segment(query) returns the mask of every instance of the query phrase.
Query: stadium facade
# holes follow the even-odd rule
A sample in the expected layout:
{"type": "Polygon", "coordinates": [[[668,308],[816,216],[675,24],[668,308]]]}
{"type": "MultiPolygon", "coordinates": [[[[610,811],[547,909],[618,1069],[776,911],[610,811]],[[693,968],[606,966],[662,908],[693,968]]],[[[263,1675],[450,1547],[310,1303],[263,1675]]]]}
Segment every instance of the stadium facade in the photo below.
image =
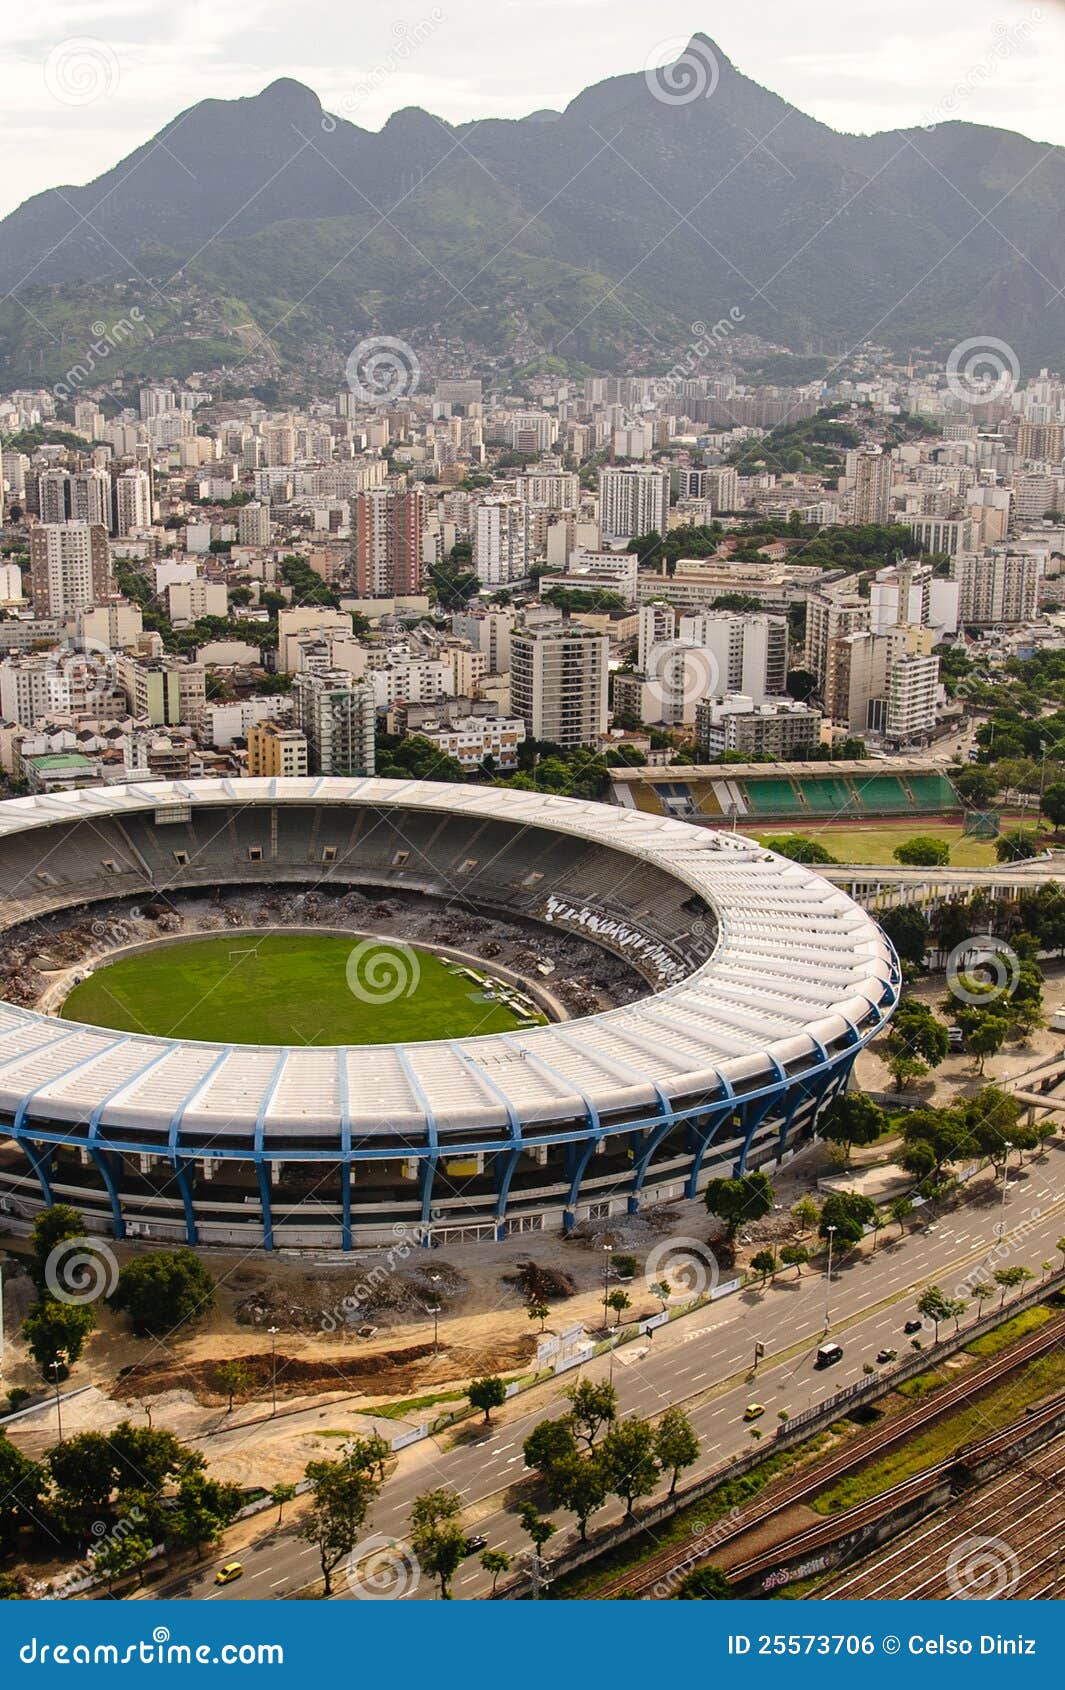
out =
{"type": "MultiPolygon", "coordinates": [[[[624,1008],[502,1035],[357,1047],[281,1049],[115,1033],[0,1002],[0,1208],[25,1220],[51,1202],[76,1203],[90,1230],[190,1244],[347,1249],[409,1233],[437,1241],[545,1229],[696,1194],[711,1176],[776,1165],[813,1132],[818,1114],[846,1082],[857,1053],[891,1015],[899,993],[898,961],[880,929],[860,907],[818,875],[743,838],[637,812],[538,794],[430,783],[305,778],[144,784],[12,800],[0,805],[0,926],[8,931],[49,913],[110,900],[253,886],[393,888],[573,932],[628,959],[647,982],[647,993],[624,1008]]],[[[396,1000],[397,1031],[412,1010],[396,1000]]]]}

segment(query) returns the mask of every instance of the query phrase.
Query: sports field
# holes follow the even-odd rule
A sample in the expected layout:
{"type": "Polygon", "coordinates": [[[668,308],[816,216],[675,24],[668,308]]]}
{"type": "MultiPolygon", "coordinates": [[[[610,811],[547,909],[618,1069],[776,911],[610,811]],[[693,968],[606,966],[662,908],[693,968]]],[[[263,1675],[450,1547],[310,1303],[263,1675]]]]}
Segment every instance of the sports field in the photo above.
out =
{"type": "Polygon", "coordinates": [[[961,825],[933,820],[910,819],[906,822],[849,826],[819,825],[794,828],[785,823],[760,830],[756,837],[763,844],[792,832],[817,841],[841,863],[896,866],[893,854],[896,846],[912,838],[929,835],[945,841],[950,848],[950,866],[961,868],[993,867],[996,861],[993,842],[964,836],[961,825]]]}
{"type": "MultiPolygon", "coordinates": [[[[543,1016],[525,1016],[433,954],[382,941],[310,933],[261,936],[233,934],[154,949],[102,967],[70,992],[60,1012],[64,1017],[117,1029],[195,1040],[278,1045],[374,1044],[511,1031],[543,1016]]],[[[489,981],[493,992],[509,990],[489,981]]]]}

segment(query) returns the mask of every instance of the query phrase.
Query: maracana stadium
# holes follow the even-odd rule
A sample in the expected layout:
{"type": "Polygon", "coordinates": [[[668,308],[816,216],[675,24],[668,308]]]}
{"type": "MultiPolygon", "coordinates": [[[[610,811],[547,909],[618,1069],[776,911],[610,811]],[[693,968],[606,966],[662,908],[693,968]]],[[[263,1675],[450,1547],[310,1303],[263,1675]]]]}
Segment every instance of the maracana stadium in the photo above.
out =
{"type": "MultiPolygon", "coordinates": [[[[44,1204],[75,1203],[91,1231],[197,1245],[337,1250],[382,1242],[409,1228],[435,1241],[563,1227],[698,1193],[710,1177],[779,1164],[804,1139],[898,999],[899,969],[891,946],[865,911],[815,873],[743,838],[632,810],[532,793],[415,781],[317,778],[128,784],[0,803],[0,925],[10,946],[66,911],[214,893],[223,888],[367,889],[367,895],[433,900],[438,911],[474,909],[536,926],[542,955],[574,936],[635,970],[633,1000],[603,1011],[485,1035],[418,1038],[417,999],[395,1001],[385,1044],[257,1044],[202,1041],[86,1024],[0,1001],[0,1210],[27,1223],[44,1204]]],[[[225,1035],[225,995],[219,992],[217,1029],[225,1035]]]]}

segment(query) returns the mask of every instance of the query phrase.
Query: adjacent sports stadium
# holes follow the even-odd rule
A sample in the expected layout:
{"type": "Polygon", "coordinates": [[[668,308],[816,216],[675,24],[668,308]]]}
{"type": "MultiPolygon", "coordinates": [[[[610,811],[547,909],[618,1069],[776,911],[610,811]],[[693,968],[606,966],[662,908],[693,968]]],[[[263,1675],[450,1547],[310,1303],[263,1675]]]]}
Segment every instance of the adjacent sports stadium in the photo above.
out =
{"type": "Polygon", "coordinates": [[[473,1035],[417,1037],[408,1003],[395,1006],[396,1043],[237,1043],[107,1028],[0,1001],[0,1210],[22,1221],[57,1201],[77,1205],[90,1231],[209,1246],[345,1250],[392,1240],[401,1232],[435,1242],[562,1228],[697,1194],[710,1177],[776,1165],[814,1132],[818,1114],[846,1082],[857,1054],[893,1012],[899,993],[898,959],[864,910],[821,877],[739,835],[711,832],[667,817],[536,793],[423,782],[314,778],[150,783],[23,798],[0,804],[0,930],[24,933],[56,913],[126,898],[163,898],[223,887],[373,888],[535,923],[547,938],[575,935],[627,962],[643,984],[633,1001],[605,1012],[473,1035]]]}

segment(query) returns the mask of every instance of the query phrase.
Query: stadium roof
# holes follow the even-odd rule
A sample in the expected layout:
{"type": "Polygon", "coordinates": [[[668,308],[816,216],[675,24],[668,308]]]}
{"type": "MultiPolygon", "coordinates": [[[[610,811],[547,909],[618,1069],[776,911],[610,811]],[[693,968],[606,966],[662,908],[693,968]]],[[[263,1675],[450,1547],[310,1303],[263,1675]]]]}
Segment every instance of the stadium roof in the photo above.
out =
{"type": "Polygon", "coordinates": [[[430,811],[556,831],[654,865],[696,892],[716,914],[711,954],[680,983],[624,1007],[570,1022],[459,1040],[338,1048],[231,1046],[106,1031],[0,1003],[0,1109],[22,1119],[90,1123],[90,1131],[145,1128],[150,1137],[204,1134],[223,1147],[228,1136],[269,1141],[275,1153],[284,1135],[330,1138],[389,1138],[462,1131],[528,1131],[571,1110],[577,1125],[608,1112],[669,1106],[768,1084],[870,1028],[896,997],[897,966],[887,941],[866,912],[822,877],[737,835],[711,832],[665,818],[537,793],[423,782],[309,777],[149,783],[16,799],[0,805],[0,841],[29,830],[180,807],[336,804],[387,811],[430,811]]]}

